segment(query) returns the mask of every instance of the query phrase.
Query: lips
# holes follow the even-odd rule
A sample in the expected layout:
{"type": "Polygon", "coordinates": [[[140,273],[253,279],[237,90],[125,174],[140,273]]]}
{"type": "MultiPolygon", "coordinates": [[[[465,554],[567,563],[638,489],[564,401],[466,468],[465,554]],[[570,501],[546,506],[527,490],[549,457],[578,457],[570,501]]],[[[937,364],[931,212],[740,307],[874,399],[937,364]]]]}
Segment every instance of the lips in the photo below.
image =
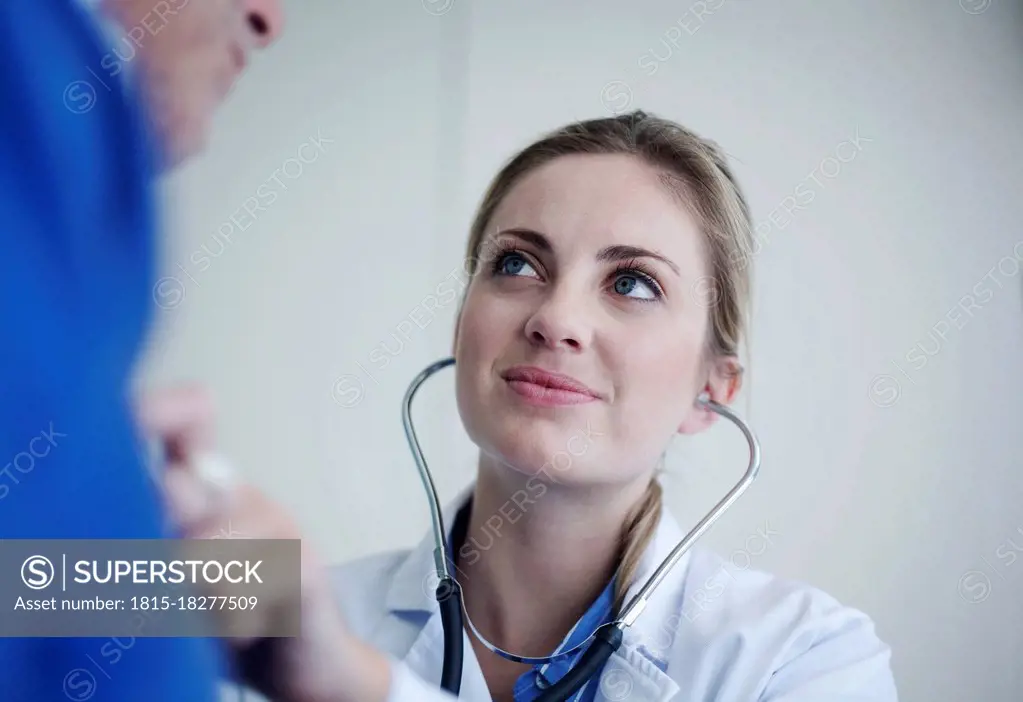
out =
{"type": "Polygon", "coordinates": [[[247,55],[245,49],[237,45],[233,45],[231,50],[233,65],[236,73],[241,73],[245,68],[247,64],[247,55]]]}
{"type": "Polygon", "coordinates": [[[535,367],[517,366],[505,371],[502,376],[513,390],[534,404],[551,406],[556,405],[579,404],[600,399],[601,395],[578,380],[569,376],[535,367]]]}
{"type": "Polygon", "coordinates": [[[247,56],[245,50],[241,47],[237,45],[232,45],[229,50],[230,56],[230,60],[221,75],[218,84],[218,96],[222,99],[231,91],[247,64],[247,56]]]}

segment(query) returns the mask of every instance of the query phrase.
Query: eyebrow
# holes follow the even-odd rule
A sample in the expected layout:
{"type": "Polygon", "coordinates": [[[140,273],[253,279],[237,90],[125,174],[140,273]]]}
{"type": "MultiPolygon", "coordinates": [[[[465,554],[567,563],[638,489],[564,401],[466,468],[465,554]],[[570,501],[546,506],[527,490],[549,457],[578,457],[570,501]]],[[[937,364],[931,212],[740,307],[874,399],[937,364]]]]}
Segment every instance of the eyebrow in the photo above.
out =
{"type": "MultiPolygon", "coordinates": [[[[660,253],[640,247],[629,245],[612,245],[604,248],[599,251],[596,257],[598,261],[609,262],[639,258],[652,258],[662,262],[669,267],[677,275],[681,275],[679,269],[675,263],[660,253]]],[[[517,227],[500,231],[496,236],[509,235],[531,244],[545,253],[553,253],[553,247],[549,239],[543,234],[537,231],[526,228],[517,227]]]]}

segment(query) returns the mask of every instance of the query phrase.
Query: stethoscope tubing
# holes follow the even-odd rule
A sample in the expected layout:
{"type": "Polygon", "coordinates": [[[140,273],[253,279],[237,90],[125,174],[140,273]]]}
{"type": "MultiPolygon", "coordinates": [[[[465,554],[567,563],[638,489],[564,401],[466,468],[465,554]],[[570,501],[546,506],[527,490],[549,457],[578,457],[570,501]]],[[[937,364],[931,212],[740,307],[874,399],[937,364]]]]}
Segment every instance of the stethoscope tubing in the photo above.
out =
{"type": "Polygon", "coordinates": [[[759,475],[761,456],[759,441],[749,425],[731,409],[702,395],[697,399],[697,403],[728,419],[740,429],[749,446],[750,458],[745,474],[733,487],[668,554],[629,602],[615,621],[597,628],[586,640],[569,650],[548,657],[526,657],[503,651],[486,640],[467,617],[463,617],[464,605],[461,588],[450,572],[441,504],[430,472],[418,441],[411,416],[411,403],[420,386],[435,373],[455,363],[455,359],[449,357],[433,363],[418,374],[409,385],[402,404],[403,427],[429,501],[434,543],[434,563],[439,582],[435,595],[439,604],[444,634],[444,658],[440,686],[455,696],[459,694],[464,651],[463,628],[467,624],[480,642],[490,650],[510,660],[538,665],[568,655],[587,645],[575,664],[560,680],[541,693],[536,702],[564,702],[595,675],[622,643],[625,629],[633,625],[646,606],[652,594],[688,550],[734,503],[749,487],[759,475]]]}

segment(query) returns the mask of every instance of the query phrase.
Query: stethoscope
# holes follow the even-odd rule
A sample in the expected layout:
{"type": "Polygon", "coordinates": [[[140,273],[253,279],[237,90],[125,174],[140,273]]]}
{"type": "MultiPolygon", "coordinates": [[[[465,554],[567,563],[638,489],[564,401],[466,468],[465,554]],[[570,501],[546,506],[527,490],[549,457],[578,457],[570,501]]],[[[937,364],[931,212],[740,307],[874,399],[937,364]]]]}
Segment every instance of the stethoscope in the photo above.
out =
{"type": "Polygon", "coordinates": [[[692,545],[737,499],[758,476],[760,465],[760,449],[758,441],[748,424],[726,407],[711,400],[703,393],[696,401],[699,406],[709,409],[733,422],[742,432],[749,444],[750,456],[748,467],[743,477],[709,513],[682,539],[656,569],[614,622],[600,626],[585,640],[576,646],[551,656],[537,657],[521,656],[504,651],[487,641],[474,626],[466,613],[463,623],[464,600],[458,582],[450,573],[445,531],[440,503],[431,475],[420,448],[411,418],[411,405],[414,395],[425,380],[438,371],[455,363],[455,358],[446,358],[429,366],[413,379],[404,397],[402,415],[405,432],[429,500],[434,541],[434,562],[439,583],[436,592],[443,626],[444,656],[440,687],[454,695],[459,695],[463,660],[463,624],[467,624],[477,639],[490,651],[512,661],[533,665],[541,665],[569,655],[589,645],[573,666],[558,682],[551,685],[537,698],[537,702],[565,702],[592,678],[621,645],[625,629],[633,625],[646,606],[653,592],[692,545]]]}

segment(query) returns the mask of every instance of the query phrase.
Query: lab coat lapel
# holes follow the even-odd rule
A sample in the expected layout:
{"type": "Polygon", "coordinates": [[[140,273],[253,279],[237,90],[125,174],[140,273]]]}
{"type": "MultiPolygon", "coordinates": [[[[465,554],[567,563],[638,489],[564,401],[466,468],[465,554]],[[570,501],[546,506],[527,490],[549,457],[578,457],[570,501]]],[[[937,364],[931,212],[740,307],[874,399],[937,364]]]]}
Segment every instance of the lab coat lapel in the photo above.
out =
{"type": "MultiPolygon", "coordinates": [[[[406,612],[433,613],[440,610],[434,596],[439,582],[435,571],[434,558],[435,543],[431,529],[424,536],[417,546],[411,551],[396,571],[386,597],[386,606],[390,612],[406,612]]],[[[470,498],[475,486],[471,485],[462,490],[449,504],[442,508],[442,515],[445,529],[450,533],[452,522],[457,512],[470,498]]]]}
{"type": "MultiPolygon", "coordinates": [[[[414,642],[403,660],[414,672],[432,685],[439,687],[443,661],[443,629],[439,610],[431,616],[414,642]]],[[[463,629],[463,661],[460,692],[460,698],[467,700],[490,700],[491,696],[480,666],[475,656],[471,641],[463,629]]]]}
{"type": "MultiPolygon", "coordinates": [[[[686,553],[656,589],[634,625],[625,631],[622,645],[604,666],[595,700],[599,702],[666,702],[679,692],[679,686],[666,672],[675,633],[679,626],[684,594],[683,586],[690,556],[686,553]]],[[[665,508],[653,538],[642,558],[633,584],[627,594],[626,603],[634,596],[657,567],[684,536],[675,518],[665,508]]]]}
{"type": "MultiPolygon", "coordinates": [[[[421,541],[396,571],[386,598],[388,611],[395,617],[425,622],[404,656],[397,654],[416,674],[431,684],[439,686],[443,660],[443,626],[435,596],[438,583],[434,562],[434,542],[431,530],[421,541]]],[[[463,629],[463,665],[460,698],[468,700],[490,700],[490,694],[469,638],[463,629]]],[[[445,529],[450,530],[455,515],[471,496],[474,486],[470,485],[458,494],[442,511],[445,529]]]]}

